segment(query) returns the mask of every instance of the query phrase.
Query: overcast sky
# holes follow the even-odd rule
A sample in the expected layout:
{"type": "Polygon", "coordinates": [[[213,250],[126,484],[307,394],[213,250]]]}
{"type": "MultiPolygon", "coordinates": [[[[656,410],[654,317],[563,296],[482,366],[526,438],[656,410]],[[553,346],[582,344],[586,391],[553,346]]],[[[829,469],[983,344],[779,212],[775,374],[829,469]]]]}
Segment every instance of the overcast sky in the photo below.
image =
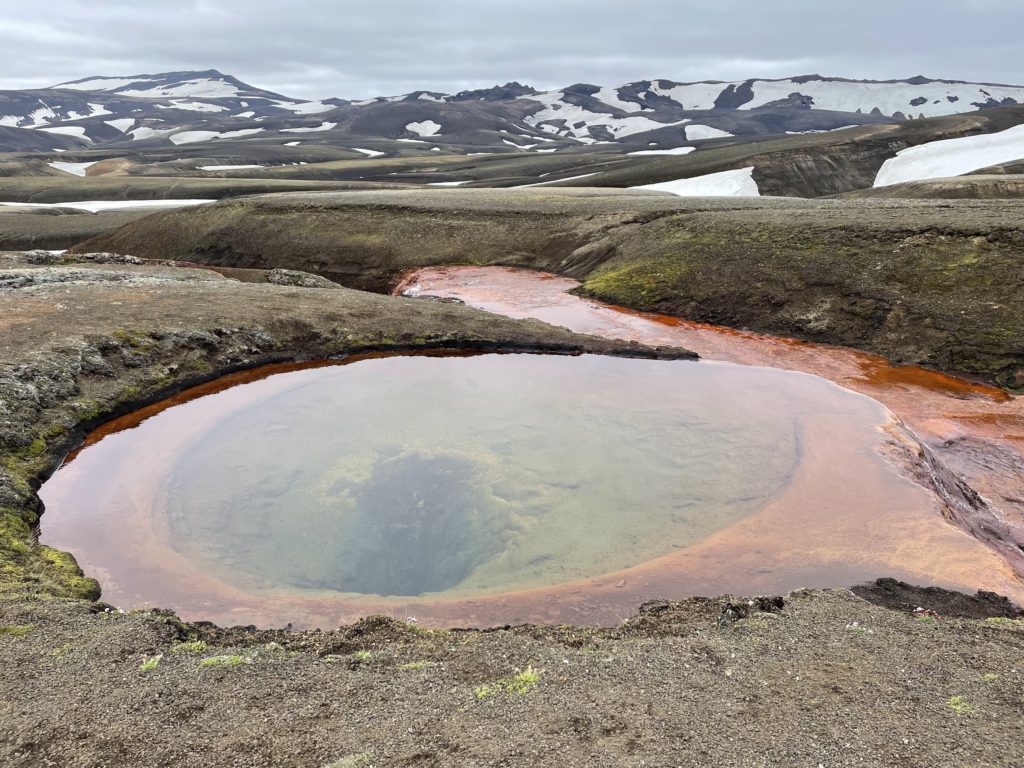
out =
{"type": "Polygon", "coordinates": [[[681,81],[818,74],[860,78],[897,79],[919,74],[952,79],[1024,84],[1024,0],[547,0],[292,0],[283,3],[266,0],[0,0],[0,88],[36,88],[91,75],[122,75],[193,69],[218,69],[256,86],[303,98],[359,98],[425,89],[449,92],[516,80],[544,89],[582,82],[610,85],[657,77],[681,81]]]}

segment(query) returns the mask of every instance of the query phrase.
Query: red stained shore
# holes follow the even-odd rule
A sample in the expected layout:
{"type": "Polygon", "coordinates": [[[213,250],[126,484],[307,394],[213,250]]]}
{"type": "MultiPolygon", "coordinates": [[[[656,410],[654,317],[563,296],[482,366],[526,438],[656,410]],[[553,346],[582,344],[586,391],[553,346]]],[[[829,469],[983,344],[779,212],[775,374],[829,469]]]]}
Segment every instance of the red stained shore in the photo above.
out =
{"type": "MultiPolygon", "coordinates": [[[[673,316],[641,312],[583,299],[566,292],[580,285],[575,280],[530,271],[496,267],[444,267],[419,270],[404,277],[394,292],[398,294],[418,286],[418,295],[461,300],[468,305],[515,318],[532,317],[582,333],[637,341],[651,345],[681,346],[698,353],[703,359],[773,367],[811,373],[882,402],[920,438],[944,441],[967,435],[1018,447],[1024,456],[1024,398],[1012,396],[1004,390],[915,366],[893,366],[882,357],[865,352],[692,322],[673,316]]],[[[1024,524],[1024,508],[1018,522],[1024,524]]]]}

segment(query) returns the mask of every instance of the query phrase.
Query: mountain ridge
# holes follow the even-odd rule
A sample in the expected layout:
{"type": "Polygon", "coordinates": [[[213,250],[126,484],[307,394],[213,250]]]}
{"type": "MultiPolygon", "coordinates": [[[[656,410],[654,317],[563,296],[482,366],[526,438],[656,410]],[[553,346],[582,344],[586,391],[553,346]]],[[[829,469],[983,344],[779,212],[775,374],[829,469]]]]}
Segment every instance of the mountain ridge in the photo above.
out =
{"type": "MultiPolygon", "coordinates": [[[[82,149],[151,146],[279,138],[283,144],[380,141],[433,144],[440,151],[556,151],[599,144],[619,145],[632,150],[702,146],[701,142],[756,139],[763,136],[821,132],[852,126],[955,114],[1024,103],[1024,87],[927,78],[919,75],[905,80],[880,81],[804,75],[788,78],[682,82],[661,78],[608,86],[581,82],[544,92],[517,81],[450,94],[425,90],[353,101],[337,98],[304,100],[261,89],[214,68],[122,76],[88,76],[46,89],[0,91],[0,127],[20,129],[0,134],[0,151],[40,151],[39,132],[69,138],[82,149]]],[[[390,145],[372,151],[399,151],[402,145],[390,145]]],[[[49,149],[67,150],[66,141],[49,149]]]]}

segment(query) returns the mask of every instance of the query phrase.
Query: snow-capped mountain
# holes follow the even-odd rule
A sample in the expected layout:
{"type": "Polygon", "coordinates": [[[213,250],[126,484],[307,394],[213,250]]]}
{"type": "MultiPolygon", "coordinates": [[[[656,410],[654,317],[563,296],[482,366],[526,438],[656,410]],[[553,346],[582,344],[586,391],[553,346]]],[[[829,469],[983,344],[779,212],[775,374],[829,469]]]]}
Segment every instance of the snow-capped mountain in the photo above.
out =
{"type": "Polygon", "coordinates": [[[17,129],[0,131],[0,150],[27,151],[174,145],[249,139],[328,143],[375,140],[374,152],[423,150],[462,151],[472,150],[549,152],[597,144],[622,145],[632,150],[664,150],[691,147],[696,142],[744,140],[771,135],[820,132],[851,126],[953,114],[1024,102],[1024,87],[914,78],[896,81],[859,81],[810,75],[779,80],[683,83],[660,79],[607,87],[580,83],[557,91],[540,92],[519,83],[451,94],[424,91],[352,102],[341,99],[302,101],[252,86],[215,70],[134,75],[124,77],[92,76],[38,90],[0,92],[0,128],[17,129]]]}
{"type": "Polygon", "coordinates": [[[54,90],[60,89],[109,93],[129,97],[152,98],[189,98],[222,99],[264,98],[291,102],[284,96],[250,86],[233,77],[214,70],[200,72],[192,71],[118,77],[95,76],[63,83],[53,86],[54,90]]]}

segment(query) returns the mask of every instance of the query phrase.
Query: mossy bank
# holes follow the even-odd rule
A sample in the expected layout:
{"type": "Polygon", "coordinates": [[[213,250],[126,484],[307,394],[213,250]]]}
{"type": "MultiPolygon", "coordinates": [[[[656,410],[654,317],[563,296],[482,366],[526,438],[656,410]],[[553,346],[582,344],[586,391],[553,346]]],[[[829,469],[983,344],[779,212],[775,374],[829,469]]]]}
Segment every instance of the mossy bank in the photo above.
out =
{"type": "Polygon", "coordinates": [[[405,269],[445,263],[502,264],[547,270],[582,280],[584,294],[637,309],[664,311],[691,319],[875,351],[898,363],[913,363],[976,375],[1010,388],[1024,388],[1024,317],[1016,301],[1024,287],[1024,235],[1019,227],[1024,201],[904,200],[687,199],[670,196],[606,190],[460,190],[353,192],[255,197],[185,211],[156,214],[79,245],[80,250],[105,250],[151,258],[173,258],[234,267],[286,267],[315,272],[352,287],[385,292],[405,269]]]}

